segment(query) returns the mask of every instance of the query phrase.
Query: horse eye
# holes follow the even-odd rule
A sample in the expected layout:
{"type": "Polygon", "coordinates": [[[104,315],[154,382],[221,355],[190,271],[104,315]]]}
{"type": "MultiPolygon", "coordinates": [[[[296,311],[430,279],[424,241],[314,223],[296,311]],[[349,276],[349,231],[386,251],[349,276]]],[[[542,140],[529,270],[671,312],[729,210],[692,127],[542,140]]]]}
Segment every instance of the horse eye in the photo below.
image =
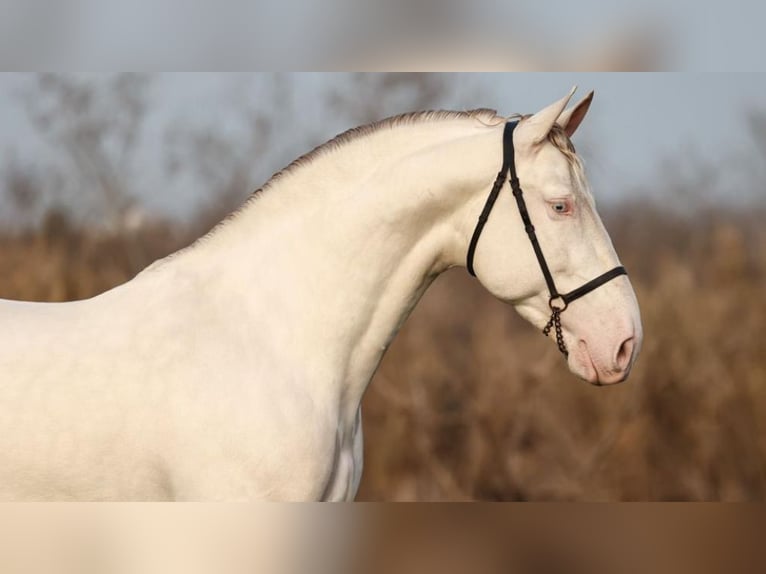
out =
{"type": "Polygon", "coordinates": [[[565,202],[557,202],[552,204],[552,206],[555,212],[560,214],[564,214],[569,212],[569,205],[565,202]]]}

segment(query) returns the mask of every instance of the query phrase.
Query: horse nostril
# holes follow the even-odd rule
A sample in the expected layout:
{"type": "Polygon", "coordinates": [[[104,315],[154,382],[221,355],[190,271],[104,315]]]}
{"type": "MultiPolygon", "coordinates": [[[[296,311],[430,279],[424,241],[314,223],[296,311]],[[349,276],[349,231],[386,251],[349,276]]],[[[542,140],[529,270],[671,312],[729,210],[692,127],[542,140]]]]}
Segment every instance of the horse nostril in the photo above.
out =
{"type": "Polygon", "coordinates": [[[618,350],[615,360],[615,366],[620,372],[624,371],[629,367],[633,352],[635,337],[630,337],[621,344],[618,350]]]}

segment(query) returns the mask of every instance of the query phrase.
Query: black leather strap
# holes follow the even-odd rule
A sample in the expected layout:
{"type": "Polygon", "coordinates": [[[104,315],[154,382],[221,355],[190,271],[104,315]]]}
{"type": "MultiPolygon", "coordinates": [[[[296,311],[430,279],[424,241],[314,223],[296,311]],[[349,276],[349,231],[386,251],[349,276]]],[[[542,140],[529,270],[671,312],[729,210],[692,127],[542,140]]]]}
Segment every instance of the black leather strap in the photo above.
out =
{"type": "Polygon", "coordinates": [[[503,163],[480,215],[470,241],[467,254],[466,265],[468,272],[473,276],[475,276],[473,261],[478,241],[494,205],[505,182],[508,176],[508,172],[510,168],[509,161],[513,161],[514,154],[513,139],[513,130],[517,122],[506,123],[503,139],[503,163]]]}
{"type": "Polygon", "coordinates": [[[580,298],[604,284],[621,275],[627,275],[626,269],[622,266],[618,266],[592,280],[578,288],[568,293],[560,296],[566,304],[568,304],[575,300],[580,298]]]}
{"type": "Polygon", "coordinates": [[[510,183],[525,230],[531,242],[540,267],[547,285],[551,298],[559,297],[558,292],[539,243],[534,226],[529,215],[516,171],[515,160],[515,153],[513,145],[512,134],[519,122],[511,122],[506,125],[506,131],[510,133],[508,138],[510,141],[510,161],[504,160],[509,162],[510,178],[510,183]]]}

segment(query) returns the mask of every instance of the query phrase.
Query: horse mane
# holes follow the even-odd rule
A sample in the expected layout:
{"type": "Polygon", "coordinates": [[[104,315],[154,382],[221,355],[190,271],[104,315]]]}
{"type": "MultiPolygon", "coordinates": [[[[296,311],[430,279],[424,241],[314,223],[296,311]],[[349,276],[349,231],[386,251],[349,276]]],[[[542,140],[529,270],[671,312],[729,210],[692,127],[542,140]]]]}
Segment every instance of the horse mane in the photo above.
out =
{"type": "Polygon", "coordinates": [[[487,108],[479,108],[466,111],[431,110],[412,112],[397,115],[349,129],[294,160],[284,168],[277,172],[261,187],[251,194],[255,196],[265,191],[278,180],[300,168],[311,163],[320,157],[353,142],[385,129],[392,129],[403,126],[451,120],[474,119],[488,126],[497,125],[506,121],[506,119],[498,115],[496,110],[487,108]]]}

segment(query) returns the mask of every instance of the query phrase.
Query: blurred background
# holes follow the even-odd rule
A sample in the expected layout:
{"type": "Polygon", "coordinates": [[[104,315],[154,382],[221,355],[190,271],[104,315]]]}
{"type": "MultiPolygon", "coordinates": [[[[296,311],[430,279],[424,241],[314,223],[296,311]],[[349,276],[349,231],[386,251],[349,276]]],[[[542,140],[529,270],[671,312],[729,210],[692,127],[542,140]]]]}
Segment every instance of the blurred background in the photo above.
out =
{"type": "Polygon", "coordinates": [[[0,564],[3,574],[418,574],[429,571],[444,574],[681,574],[762,574],[764,514],[755,505],[677,504],[598,505],[547,504],[539,505],[437,505],[415,504],[402,505],[178,504],[102,503],[98,504],[33,505],[6,504],[0,517],[0,564]]]}
{"type": "Polygon", "coordinates": [[[750,0],[708,0],[703,9],[693,0],[625,2],[568,1],[501,0],[309,0],[288,4],[274,0],[251,2],[244,0],[134,0],[129,3],[112,0],[0,0],[0,67],[7,69],[191,69],[198,67],[236,69],[266,69],[418,71],[461,70],[484,71],[632,70],[763,71],[764,38],[761,27],[766,7],[750,0]]]}
{"type": "Polygon", "coordinates": [[[152,261],[189,244],[239,205],[273,173],[293,159],[349,127],[415,109],[495,107],[501,114],[533,112],[565,94],[573,84],[597,91],[594,106],[574,142],[586,164],[603,219],[636,288],[644,323],[645,347],[628,382],[615,388],[595,388],[574,379],[552,343],[488,294],[461,269],[446,273],[431,287],[389,350],[364,401],[365,467],[360,499],[367,500],[763,500],[766,488],[766,306],[762,296],[766,285],[766,80],[762,74],[261,74],[1,74],[0,88],[0,298],[60,302],[89,297],[130,279],[152,261]]]}

